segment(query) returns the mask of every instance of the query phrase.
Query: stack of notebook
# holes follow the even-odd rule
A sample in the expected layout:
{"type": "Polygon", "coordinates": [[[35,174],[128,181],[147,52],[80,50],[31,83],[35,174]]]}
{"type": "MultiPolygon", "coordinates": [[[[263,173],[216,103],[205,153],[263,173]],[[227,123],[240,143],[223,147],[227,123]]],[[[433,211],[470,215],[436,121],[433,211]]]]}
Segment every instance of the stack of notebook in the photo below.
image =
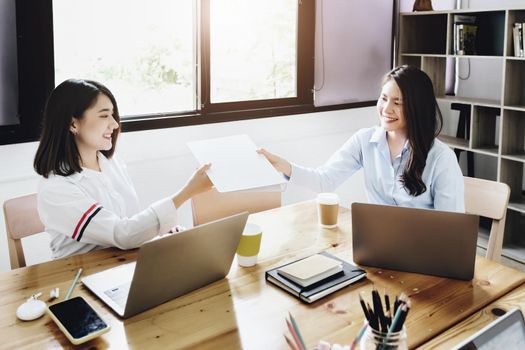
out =
{"type": "Polygon", "coordinates": [[[270,282],[280,287],[309,304],[356,281],[360,280],[366,276],[366,272],[347,262],[325,252],[322,252],[306,258],[275,268],[266,272],[266,279],[270,282]]]}

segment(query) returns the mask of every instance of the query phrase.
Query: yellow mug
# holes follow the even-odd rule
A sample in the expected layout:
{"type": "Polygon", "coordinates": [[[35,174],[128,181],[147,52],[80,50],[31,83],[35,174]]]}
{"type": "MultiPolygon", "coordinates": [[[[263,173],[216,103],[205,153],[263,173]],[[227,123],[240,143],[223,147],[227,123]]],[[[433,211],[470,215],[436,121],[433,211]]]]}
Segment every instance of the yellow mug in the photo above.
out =
{"type": "Polygon", "coordinates": [[[239,265],[246,267],[252,266],[256,264],[261,242],[262,236],[262,232],[261,228],[257,225],[252,223],[247,223],[245,227],[238,246],[237,249],[237,260],[239,265]]]}

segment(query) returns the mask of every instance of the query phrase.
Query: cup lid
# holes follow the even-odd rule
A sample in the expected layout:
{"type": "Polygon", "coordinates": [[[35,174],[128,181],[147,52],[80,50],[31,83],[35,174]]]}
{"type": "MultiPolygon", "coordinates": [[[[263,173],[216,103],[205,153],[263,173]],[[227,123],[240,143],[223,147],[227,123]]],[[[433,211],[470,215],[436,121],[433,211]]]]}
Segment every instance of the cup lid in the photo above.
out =
{"type": "Polygon", "coordinates": [[[335,193],[319,193],[317,196],[317,201],[322,204],[334,205],[339,203],[339,196],[335,193]]]}

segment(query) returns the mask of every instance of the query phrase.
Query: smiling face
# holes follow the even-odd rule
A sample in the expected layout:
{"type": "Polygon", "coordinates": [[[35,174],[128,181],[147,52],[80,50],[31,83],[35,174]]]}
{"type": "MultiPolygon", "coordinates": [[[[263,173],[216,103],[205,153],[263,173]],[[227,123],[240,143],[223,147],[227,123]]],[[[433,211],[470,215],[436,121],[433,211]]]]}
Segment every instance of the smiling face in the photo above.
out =
{"type": "Polygon", "coordinates": [[[113,117],[113,105],[110,99],[104,94],[100,93],[97,97],[95,103],[84,112],[81,118],[73,118],[71,127],[71,131],[75,136],[75,140],[81,157],[89,156],[98,151],[109,150],[112,148],[112,134],[117,131],[119,124],[113,117]]]}
{"type": "Polygon", "coordinates": [[[377,104],[377,109],[380,120],[381,126],[388,132],[392,131],[405,133],[406,135],[407,128],[403,105],[403,96],[397,84],[394,79],[389,79],[383,86],[377,104]]]}

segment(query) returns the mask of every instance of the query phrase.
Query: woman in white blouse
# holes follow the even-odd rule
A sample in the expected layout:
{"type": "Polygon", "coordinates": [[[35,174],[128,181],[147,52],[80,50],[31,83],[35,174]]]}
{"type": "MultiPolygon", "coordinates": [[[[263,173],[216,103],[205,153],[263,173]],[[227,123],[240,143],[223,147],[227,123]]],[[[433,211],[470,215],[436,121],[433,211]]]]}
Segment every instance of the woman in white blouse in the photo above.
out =
{"type": "Polygon", "coordinates": [[[292,163],[263,149],[259,150],[274,166],[277,170],[289,177],[290,181],[318,192],[329,192],[334,190],[357,171],[363,168],[367,195],[371,203],[435,209],[460,212],[464,212],[464,192],[463,177],[454,152],[446,145],[436,138],[442,127],[442,116],[436,101],[431,80],[424,72],[415,67],[405,65],[394,69],[385,76],[377,105],[377,110],[380,122],[379,126],[360,130],[354,135],[322,166],[316,169],[303,167],[292,163]]]}
{"type": "Polygon", "coordinates": [[[196,194],[210,189],[212,185],[206,174],[209,164],[202,167],[193,174],[183,188],[176,193],[141,210],[136,192],[124,165],[113,155],[119,134],[120,120],[117,104],[113,95],[105,86],[95,81],[70,79],[57,86],[48,99],[44,113],[43,130],[34,162],[35,171],[43,177],[39,183],[38,196],[38,211],[46,230],[50,234],[52,255],[56,258],[83,253],[102,247],[114,246],[123,249],[134,248],[162,233],[167,233],[177,223],[177,209],[187,200],[196,194]]]}

